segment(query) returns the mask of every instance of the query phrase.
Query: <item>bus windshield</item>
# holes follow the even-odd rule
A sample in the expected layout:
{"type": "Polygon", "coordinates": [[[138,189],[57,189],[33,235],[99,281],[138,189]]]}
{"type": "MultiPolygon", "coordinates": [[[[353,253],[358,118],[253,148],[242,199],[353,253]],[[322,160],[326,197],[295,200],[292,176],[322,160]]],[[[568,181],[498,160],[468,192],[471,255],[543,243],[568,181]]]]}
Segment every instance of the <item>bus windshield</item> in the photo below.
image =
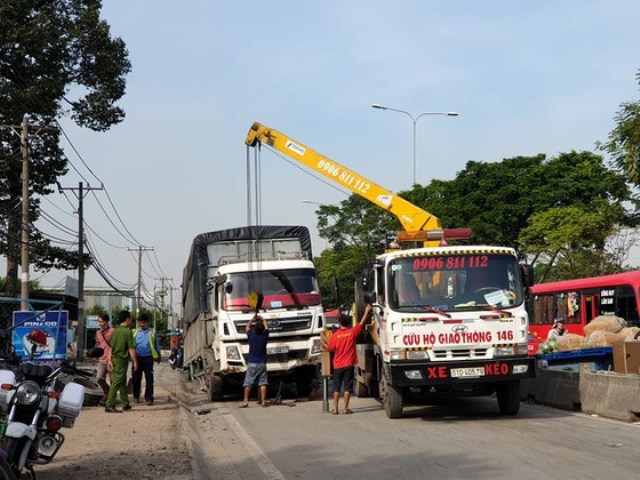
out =
{"type": "Polygon", "coordinates": [[[250,307],[247,296],[250,292],[255,291],[263,295],[262,309],[268,310],[273,309],[319,305],[321,301],[316,273],[313,269],[288,269],[280,270],[229,273],[225,284],[223,306],[224,310],[246,310],[250,307]]]}
{"type": "Polygon", "coordinates": [[[504,308],[519,305],[523,302],[523,289],[520,276],[519,264],[514,256],[503,254],[456,254],[401,257],[390,261],[387,282],[390,308],[398,311],[418,313],[436,309],[443,312],[487,308],[504,308]]]}

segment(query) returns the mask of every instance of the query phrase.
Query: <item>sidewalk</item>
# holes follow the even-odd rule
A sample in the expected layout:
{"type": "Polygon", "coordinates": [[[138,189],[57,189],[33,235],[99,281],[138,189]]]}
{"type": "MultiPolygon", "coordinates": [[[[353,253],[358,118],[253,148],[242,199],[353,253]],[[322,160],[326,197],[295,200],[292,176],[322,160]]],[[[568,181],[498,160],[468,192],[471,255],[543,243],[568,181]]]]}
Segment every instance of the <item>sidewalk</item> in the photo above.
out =
{"type": "Polygon", "coordinates": [[[189,455],[181,411],[178,403],[180,372],[172,370],[165,360],[155,367],[155,401],[153,406],[132,403],[132,411],[114,414],[106,414],[103,407],[84,407],[73,428],[61,430],[67,439],[51,464],[34,468],[40,480],[190,480],[194,479],[192,461],[189,455]]]}

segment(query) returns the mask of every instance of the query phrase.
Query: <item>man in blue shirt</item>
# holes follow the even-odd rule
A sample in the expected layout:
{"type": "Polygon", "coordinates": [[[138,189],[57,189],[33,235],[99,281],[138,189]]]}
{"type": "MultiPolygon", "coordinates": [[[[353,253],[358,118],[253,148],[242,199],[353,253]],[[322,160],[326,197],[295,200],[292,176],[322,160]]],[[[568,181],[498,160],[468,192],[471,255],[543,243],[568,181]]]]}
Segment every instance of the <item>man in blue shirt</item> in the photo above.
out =
{"type": "Polygon", "coordinates": [[[259,389],[259,404],[267,408],[266,398],[268,381],[266,366],[267,360],[267,343],[269,334],[268,325],[265,319],[260,316],[256,315],[247,323],[246,331],[249,342],[248,366],[246,372],[244,382],[244,402],[238,407],[243,408],[248,407],[250,393],[254,384],[258,381],[259,389]]]}
{"type": "Polygon", "coordinates": [[[134,334],[139,368],[133,372],[133,385],[134,389],[133,394],[136,403],[140,403],[141,386],[143,373],[145,380],[145,387],[144,398],[147,405],[153,405],[154,401],[154,380],[153,376],[154,362],[161,362],[159,340],[154,330],[150,328],[150,319],[148,314],[142,313],[137,320],[137,329],[134,334]]]}

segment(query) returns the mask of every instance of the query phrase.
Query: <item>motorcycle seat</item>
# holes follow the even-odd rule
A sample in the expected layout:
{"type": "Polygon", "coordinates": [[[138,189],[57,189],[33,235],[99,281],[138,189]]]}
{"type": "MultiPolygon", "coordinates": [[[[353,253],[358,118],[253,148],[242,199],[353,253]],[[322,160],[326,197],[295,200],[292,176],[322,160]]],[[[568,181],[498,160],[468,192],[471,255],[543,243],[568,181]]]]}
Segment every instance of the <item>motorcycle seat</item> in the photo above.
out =
{"type": "Polygon", "coordinates": [[[48,365],[44,365],[36,364],[32,362],[25,362],[22,366],[22,372],[25,377],[30,378],[45,378],[49,376],[52,372],[52,368],[48,365]]]}

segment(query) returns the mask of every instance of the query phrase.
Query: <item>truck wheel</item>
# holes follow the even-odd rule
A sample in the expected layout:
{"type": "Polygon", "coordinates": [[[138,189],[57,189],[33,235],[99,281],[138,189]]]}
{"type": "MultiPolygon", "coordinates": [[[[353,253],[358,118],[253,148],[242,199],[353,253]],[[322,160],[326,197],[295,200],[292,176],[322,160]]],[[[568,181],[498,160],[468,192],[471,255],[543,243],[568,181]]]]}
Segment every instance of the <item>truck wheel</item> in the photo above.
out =
{"type": "Polygon", "coordinates": [[[496,394],[499,408],[502,415],[508,415],[512,416],[518,413],[520,406],[520,380],[505,382],[497,385],[496,390],[496,394]]]}
{"type": "Polygon", "coordinates": [[[212,375],[209,380],[209,388],[208,392],[210,401],[215,402],[222,401],[224,394],[224,383],[222,378],[216,375],[212,375]]]}
{"type": "Polygon", "coordinates": [[[385,374],[383,375],[382,386],[382,398],[385,411],[388,418],[399,418],[402,416],[403,406],[403,401],[401,392],[395,387],[390,384],[385,374]]]}

